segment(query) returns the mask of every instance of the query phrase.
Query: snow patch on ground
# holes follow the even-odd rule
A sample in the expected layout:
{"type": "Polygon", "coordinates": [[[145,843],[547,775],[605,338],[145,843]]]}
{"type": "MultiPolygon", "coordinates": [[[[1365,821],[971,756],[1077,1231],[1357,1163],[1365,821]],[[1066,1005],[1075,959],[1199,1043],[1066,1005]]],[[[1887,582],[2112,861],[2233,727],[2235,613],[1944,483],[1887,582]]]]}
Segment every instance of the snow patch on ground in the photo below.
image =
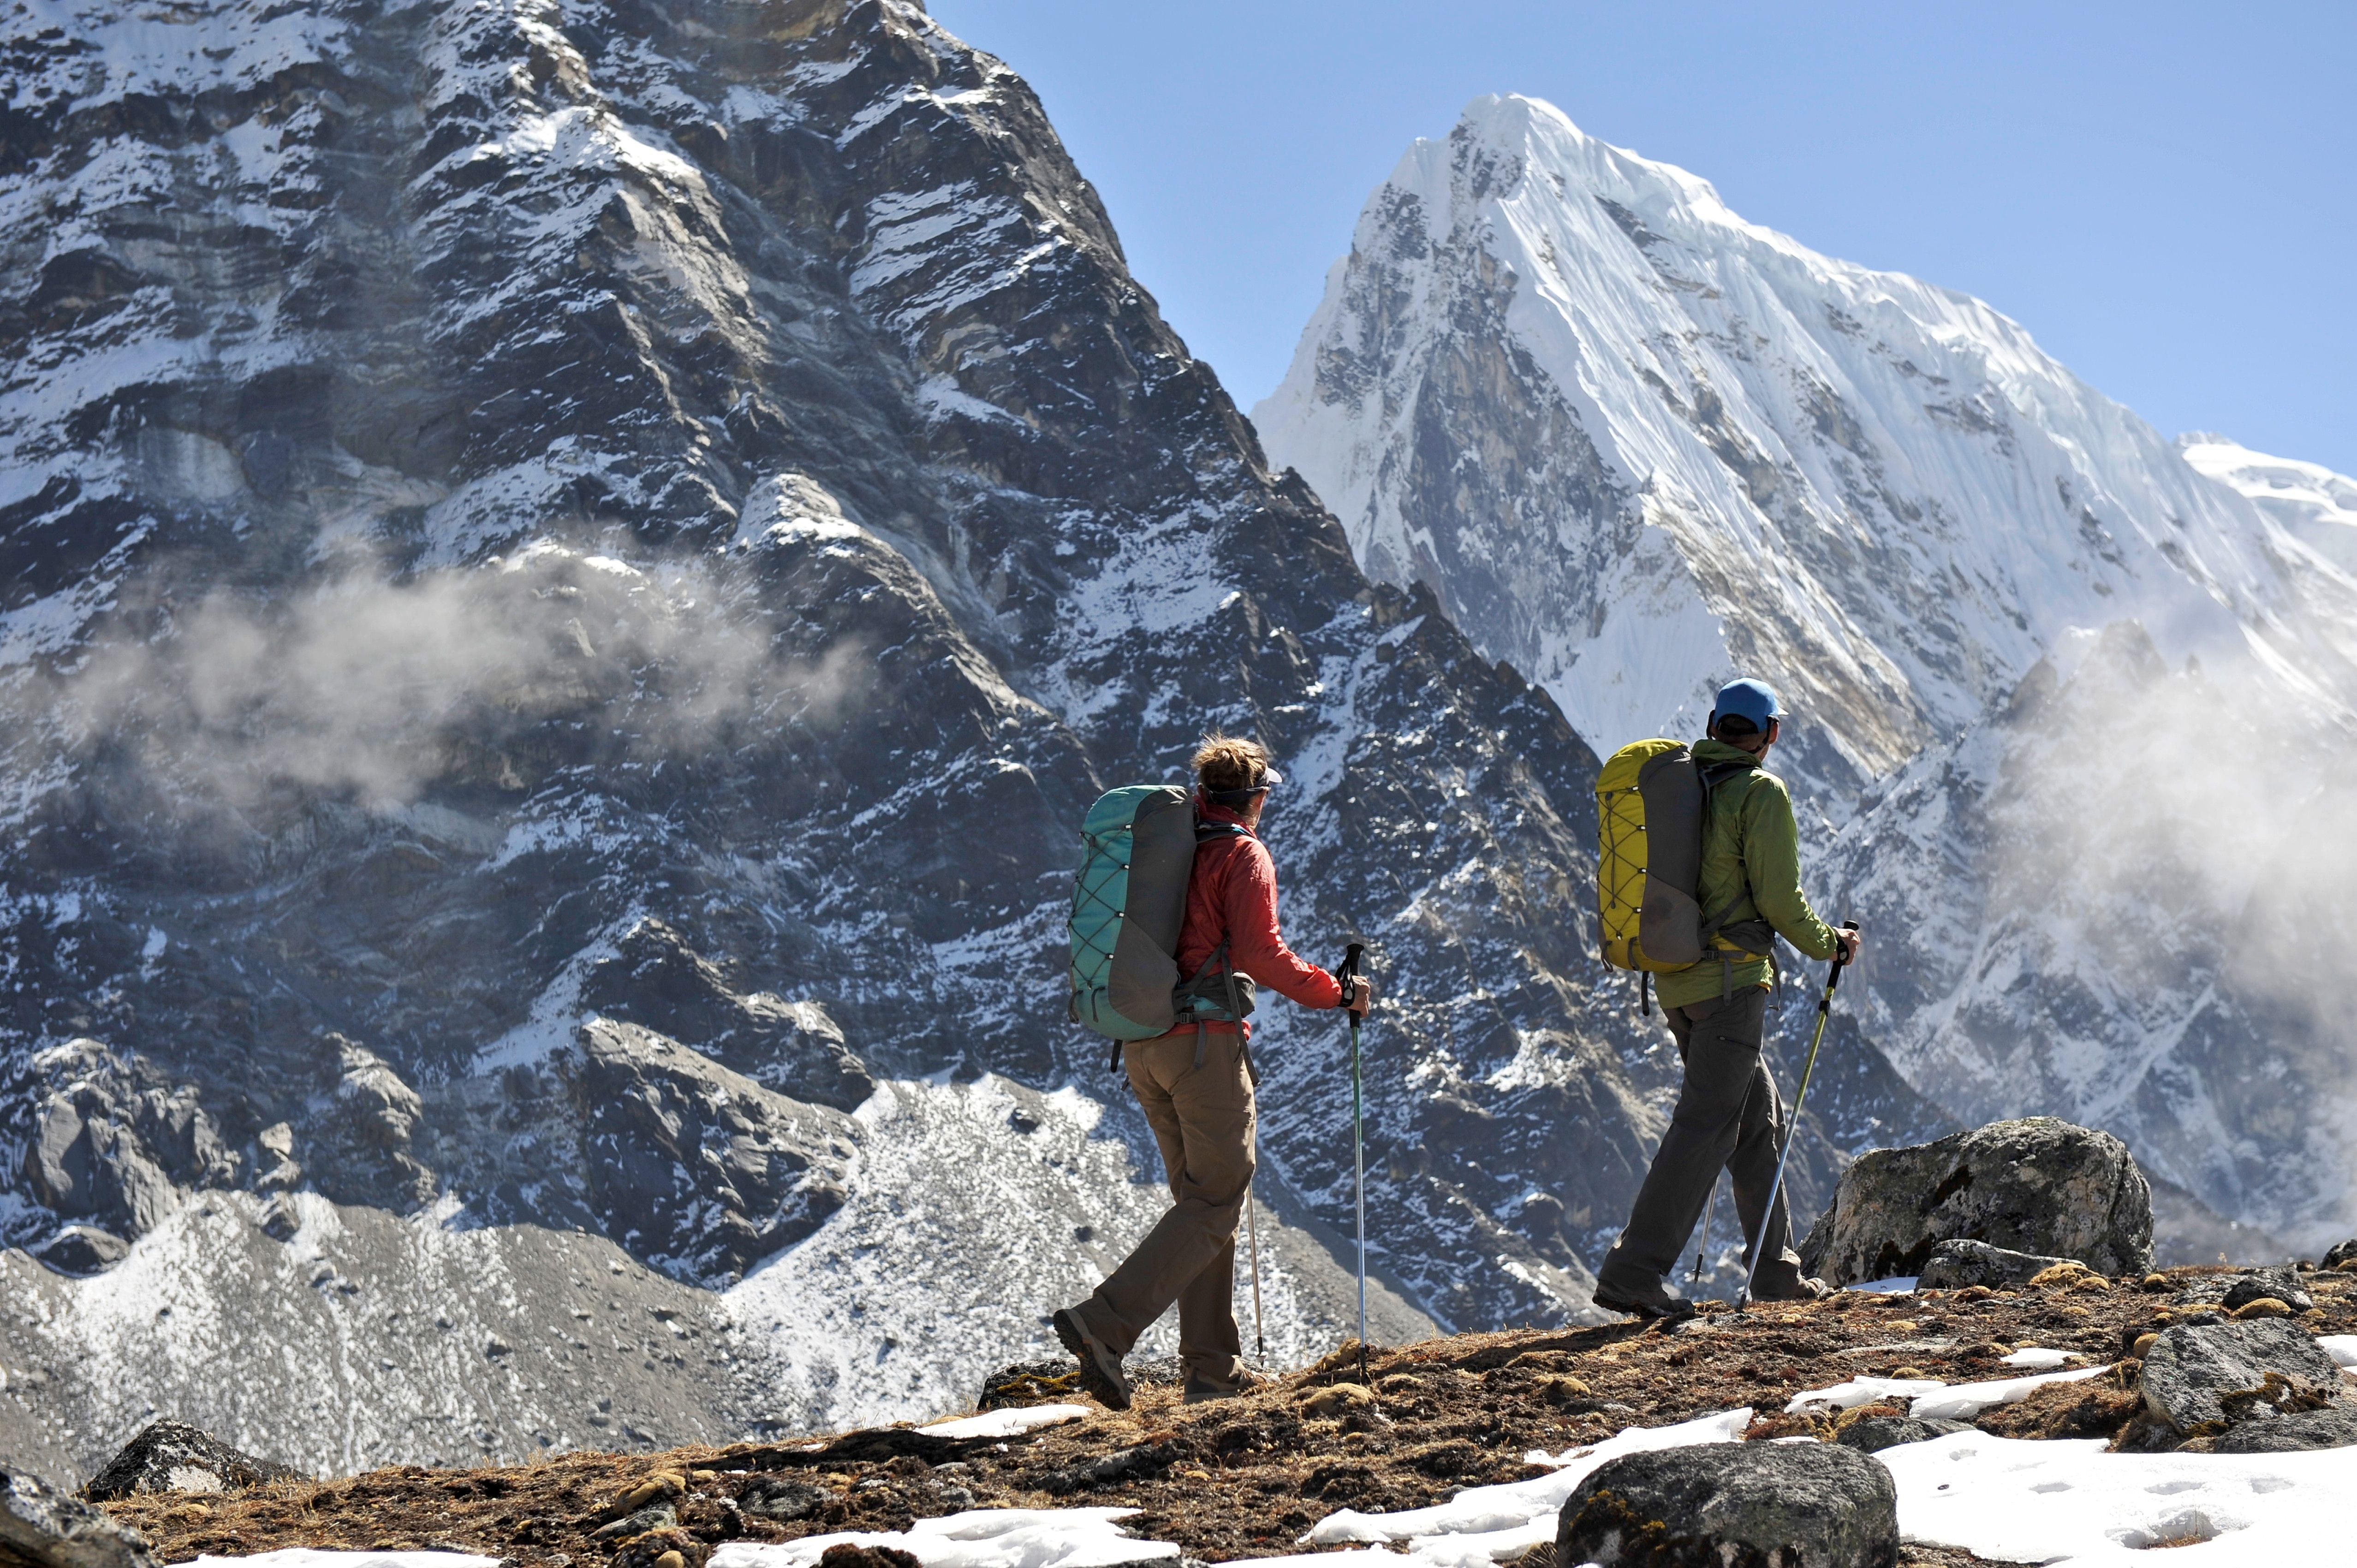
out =
{"type": "Polygon", "coordinates": [[[339,1551],[308,1548],[288,1548],[241,1557],[201,1554],[192,1561],[197,1568],[216,1564],[237,1563],[242,1568],[496,1568],[500,1559],[462,1552],[425,1551],[339,1551]]]}
{"type": "Polygon", "coordinates": [[[2063,1371],[2044,1373],[2010,1380],[1989,1380],[1950,1386],[1914,1400],[1910,1413],[1919,1419],[1972,1420],[1988,1408],[2020,1402],[2037,1389],[2050,1384],[2085,1380],[2111,1371],[2109,1365],[2063,1371]]]}
{"type": "Polygon", "coordinates": [[[1091,1413],[1089,1407],[1067,1403],[1050,1403],[1034,1406],[1006,1408],[974,1416],[931,1423],[920,1429],[935,1435],[951,1438],[1012,1437],[1050,1426],[1083,1420],[1091,1413]]]}
{"type": "Polygon", "coordinates": [[[1177,1561],[1180,1551],[1175,1544],[1141,1541],[1124,1532],[1116,1522],[1139,1511],[1123,1507],[1039,1510],[1012,1509],[976,1510],[918,1521],[906,1532],[842,1532],[777,1544],[724,1544],[713,1555],[707,1568],[812,1568],[828,1548],[844,1543],[862,1547],[890,1546],[911,1553],[927,1568],[1104,1568],[1164,1559],[1177,1561]]]}

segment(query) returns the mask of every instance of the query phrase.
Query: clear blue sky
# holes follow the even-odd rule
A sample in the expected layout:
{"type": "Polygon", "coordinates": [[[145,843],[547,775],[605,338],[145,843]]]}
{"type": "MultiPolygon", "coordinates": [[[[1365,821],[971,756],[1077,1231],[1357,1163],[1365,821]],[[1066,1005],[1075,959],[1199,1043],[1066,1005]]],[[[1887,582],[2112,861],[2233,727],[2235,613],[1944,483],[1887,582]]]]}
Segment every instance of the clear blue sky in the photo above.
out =
{"type": "Polygon", "coordinates": [[[2357,472],[2357,1],[2188,5],[2172,0],[1718,4],[1270,0],[933,0],[934,16],[1029,79],[1085,176],[1102,190],[1137,276],[1244,407],[1273,388],[1367,197],[1415,137],[1442,135],[1473,95],[1511,91],[1550,100],[1589,133],[1710,178],[1736,210],[1827,253],[1971,292],[2024,323],[2051,353],[2163,430],[2217,429],[2257,448],[2357,472]]]}

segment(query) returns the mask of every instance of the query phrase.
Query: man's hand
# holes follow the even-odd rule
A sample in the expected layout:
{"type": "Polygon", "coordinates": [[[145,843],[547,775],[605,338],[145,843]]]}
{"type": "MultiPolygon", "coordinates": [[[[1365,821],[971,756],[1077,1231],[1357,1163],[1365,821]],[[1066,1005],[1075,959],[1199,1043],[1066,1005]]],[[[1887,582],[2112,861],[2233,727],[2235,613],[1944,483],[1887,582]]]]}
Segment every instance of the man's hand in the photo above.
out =
{"type": "Polygon", "coordinates": [[[1859,932],[1848,929],[1835,929],[1839,962],[1846,965],[1855,962],[1862,946],[1862,937],[1859,932]]]}
{"type": "Polygon", "coordinates": [[[1345,983],[1343,1004],[1353,1015],[1361,1018],[1365,1017],[1373,999],[1373,989],[1371,978],[1363,975],[1353,975],[1345,983]]]}

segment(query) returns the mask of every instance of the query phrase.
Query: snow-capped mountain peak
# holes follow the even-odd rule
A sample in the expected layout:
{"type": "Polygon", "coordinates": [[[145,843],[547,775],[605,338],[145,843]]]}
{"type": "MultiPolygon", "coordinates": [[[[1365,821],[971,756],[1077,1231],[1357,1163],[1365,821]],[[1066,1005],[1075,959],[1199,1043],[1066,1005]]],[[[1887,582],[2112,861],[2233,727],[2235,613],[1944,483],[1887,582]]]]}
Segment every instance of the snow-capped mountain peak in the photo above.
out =
{"type": "Polygon", "coordinates": [[[1273,460],[1296,466],[1336,510],[1375,575],[1427,581],[1489,650],[1527,671],[1601,746],[1701,715],[1710,687],[1740,666],[1791,685],[1808,771],[1853,784],[1882,773],[1982,714],[2078,630],[2137,619],[2167,659],[2215,658],[2254,636],[2341,698],[2352,684],[2284,615],[2289,596],[2266,519],[2186,468],[2148,424],[2076,379],[1998,310],[1958,293],[1826,257],[1735,214],[1705,179],[1589,137],[1553,106],[1523,97],[1476,99],[1448,138],[1416,143],[1370,202],[1282,385],[1254,412],[1273,460]]]}
{"type": "Polygon", "coordinates": [[[1603,143],[1542,102],[1479,98],[1445,138],[1416,142],[1370,200],[1279,389],[1253,413],[1272,461],[1295,467],[1335,510],[1371,575],[1426,584],[1481,647],[1542,683],[1599,753],[1644,736],[1696,732],[1717,683],[1738,672],[1768,676],[1794,713],[1776,757],[1816,825],[1809,858],[1830,901],[1867,920],[1876,943],[1851,1007],[1916,1086],[1965,1118],[2045,1110],[2113,1126],[2157,1169],[2222,1209],[2293,1232],[2330,1222],[2352,1165],[2338,1068],[2349,1031],[2298,1002],[2298,968],[2255,961],[2231,928],[2296,903],[2314,931],[2357,929],[2331,879],[2301,871],[2296,899],[2254,868],[2314,865],[2296,854],[2342,768],[2332,739],[2357,703],[2357,582],[2350,575],[2351,482],[2205,438],[2180,448],[2045,353],[2021,325],[1972,296],[1832,258],[1737,215],[1705,179],[1603,143]],[[2233,1087],[2260,1061],[2306,1110],[2285,1122],[2233,1087]]]}

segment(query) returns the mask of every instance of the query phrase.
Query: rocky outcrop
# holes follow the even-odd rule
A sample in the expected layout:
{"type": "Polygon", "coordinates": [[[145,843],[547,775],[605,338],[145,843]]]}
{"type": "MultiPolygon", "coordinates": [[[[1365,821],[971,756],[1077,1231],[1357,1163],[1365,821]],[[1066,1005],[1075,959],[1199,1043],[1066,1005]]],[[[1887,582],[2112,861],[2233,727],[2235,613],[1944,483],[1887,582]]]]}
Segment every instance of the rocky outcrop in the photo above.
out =
{"type": "Polygon", "coordinates": [[[27,1249],[28,1253],[57,1273],[75,1276],[88,1276],[104,1272],[128,1255],[130,1243],[108,1231],[86,1225],[69,1225],[27,1249]]]}
{"type": "Polygon", "coordinates": [[[616,955],[594,964],[582,983],[580,1004],[611,1018],[640,1024],[780,1092],[846,1112],[856,1109],[874,1090],[876,1079],[848,1049],[845,1033],[818,1001],[787,1002],[770,993],[741,993],[731,987],[723,968],[694,950],[678,930],[650,917],[619,939],[616,955]]]}
{"type": "Polygon", "coordinates": [[[413,1145],[424,1117],[424,1100],[390,1063],[355,1040],[330,1031],[318,1044],[321,1090],[310,1102],[299,1139],[288,1138],[283,1155],[268,1130],[257,1136],[258,1154],[274,1160],[295,1159],[318,1190],[339,1203],[374,1203],[406,1214],[432,1200],[438,1188],[438,1177],[415,1157],[413,1145]]]}
{"type": "Polygon", "coordinates": [[[183,1421],[163,1420],[146,1426],[83,1486],[82,1496],[94,1503],[117,1500],[143,1493],[218,1493],[275,1481],[299,1478],[299,1473],[285,1466],[245,1454],[183,1421]]]}
{"type": "MultiPolygon", "coordinates": [[[[241,1158],[227,1144],[193,1087],[176,1083],[153,1062],[137,1053],[118,1054],[94,1039],[79,1038],[24,1056],[0,1104],[0,1115],[14,1111],[5,1137],[18,1149],[19,1170],[27,1196],[59,1218],[83,1221],[116,1236],[135,1238],[152,1229],[192,1188],[233,1185],[241,1172],[241,1158]]],[[[104,1263],[105,1246],[76,1250],[84,1261],[104,1263]]]]}
{"type": "Polygon", "coordinates": [[[2107,1276],[2142,1272],[2151,1263],[2152,1223],[2148,1186],[2126,1145],[2110,1134],[2041,1117],[1994,1123],[1910,1148],[1876,1150],[1861,1156],[1843,1173],[1831,1205],[1822,1213],[1802,1248],[1804,1268],[1835,1283],[1921,1273],[1940,1243],[1957,1240],[1979,1241],[2009,1252],[2072,1260],[2107,1276]]]}
{"type": "Polygon", "coordinates": [[[2231,1427],[2213,1440],[2209,1451],[2222,1454],[2281,1453],[2357,1446],[2357,1401],[2342,1399],[2319,1408],[2289,1411],[2265,1420],[2247,1421],[2231,1427]]]}
{"type": "Polygon", "coordinates": [[[543,1060],[447,1089],[436,1099],[434,1156],[470,1188],[522,1197],[529,1186],[538,1210],[631,1250],[678,1277],[718,1289],[735,1283],[754,1262],[807,1236],[840,1207],[859,1133],[844,1112],[782,1095],[644,1026],[595,1015],[543,1060]]]}
{"type": "Polygon", "coordinates": [[[852,1154],[851,1124],[842,1113],[789,1099],[731,1072],[677,1043],[634,1025],[596,1019],[578,1031],[572,1084],[580,1113],[585,1199],[608,1236],[658,1253],[689,1276],[730,1283],[755,1262],[806,1236],[841,1204],[845,1165],[852,1154]]]}
{"type": "Polygon", "coordinates": [[[31,1564],[33,1568],[156,1568],[147,1545],[137,1532],[115,1523],[98,1509],[61,1493],[37,1477],[7,1467],[0,1467],[0,1560],[31,1564]]]}
{"type": "Polygon", "coordinates": [[[1596,1563],[1610,1568],[1721,1568],[1727,1563],[1776,1563],[1796,1568],[1893,1568],[1898,1560],[1897,1489],[1887,1469],[1860,1452],[1835,1444],[1708,1444],[1626,1455],[1603,1465],[1581,1481],[1561,1510],[1555,1557],[1557,1563],[1596,1563]]]}

